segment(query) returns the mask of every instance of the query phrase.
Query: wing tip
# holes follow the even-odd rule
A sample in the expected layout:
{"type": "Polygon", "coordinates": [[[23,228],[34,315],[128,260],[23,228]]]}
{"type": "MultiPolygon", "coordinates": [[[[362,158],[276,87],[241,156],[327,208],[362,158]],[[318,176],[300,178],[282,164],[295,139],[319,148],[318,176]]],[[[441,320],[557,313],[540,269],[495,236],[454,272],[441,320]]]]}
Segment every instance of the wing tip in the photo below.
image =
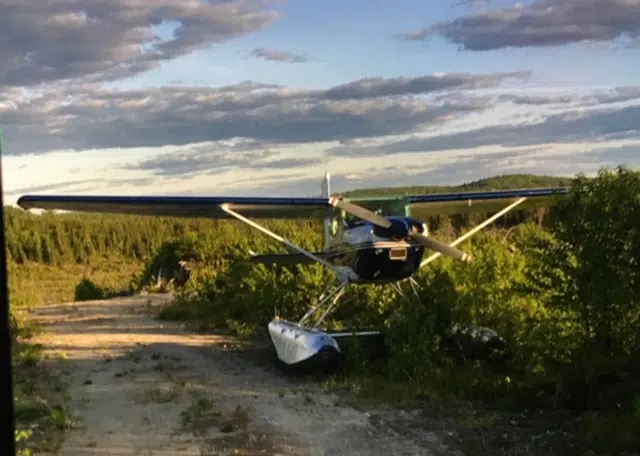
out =
{"type": "Polygon", "coordinates": [[[18,198],[16,204],[21,208],[25,210],[29,209],[30,207],[29,201],[32,197],[29,195],[23,195],[18,198]]]}

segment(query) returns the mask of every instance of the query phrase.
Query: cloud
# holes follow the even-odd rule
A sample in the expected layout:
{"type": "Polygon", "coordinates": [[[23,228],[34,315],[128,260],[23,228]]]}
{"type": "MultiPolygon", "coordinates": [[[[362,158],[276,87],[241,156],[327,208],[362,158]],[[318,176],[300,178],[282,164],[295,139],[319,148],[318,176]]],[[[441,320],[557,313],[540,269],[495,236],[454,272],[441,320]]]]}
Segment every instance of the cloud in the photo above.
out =
{"type": "Polygon", "coordinates": [[[321,157],[294,157],[282,158],[279,151],[260,148],[260,144],[253,141],[231,142],[221,142],[191,147],[171,153],[164,154],[133,164],[126,165],[121,169],[148,171],[155,175],[185,178],[195,175],[211,175],[223,172],[237,170],[260,170],[293,169],[317,164],[322,162],[321,157]]]}
{"type": "Polygon", "coordinates": [[[519,147],[555,143],[595,142],[622,139],[632,139],[640,137],[640,125],[637,121],[640,116],[640,105],[618,108],[600,109],[588,111],[577,110],[549,116],[541,122],[491,126],[473,129],[461,132],[427,137],[412,137],[407,139],[374,146],[366,145],[359,147],[341,145],[328,149],[326,153],[332,156],[376,156],[409,152],[434,152],[446,150],[469,149],[487,146],[519,147]]]}
{"type": "MultiPolygon", "coordinates": [[[[574,147],[565,147],[556,144],[524,150],[507,151],[502,153],[475,154],[468,156],[468,166],[464,166],[469,176],[473,179],[492,176],[498,174],[526,174],[561,175],[574,177],[577,173],[593,174],[603,167],[611,168],[623,164],[634,167],[640,165],[640,142],[635,144],[612,147],[606,146],[589,150],[578,150],[580,146],[574,147]]],[[[445,175],[450,171],[449,178],[455,179],[455,168],[464,172],[460,163],[456,162],[437,169],[445,175]]]]}
{"type": "Polygon", "coordinates": [[[101,189],[116,188],[123,185],[130,185],[139,186],[150,185],[154,183],[154,179],[150,178],[128,179],[121,179],[108,182],[100,178],[94,178],[90,179],[85,179],[75,180],[59,183],[44,184],[40,185],[25,186],[7,191],[3,194],[8,197],[15,197],[26,194],[56,192],[56,193],[72,191],[75,192],[86,192],[101,189]]]}
{"type": "Polygon", "coordinates": [[[640,144],[633,145],[626,145],[601,148],[590,152],[584,155],[595,163],[601,164],[602,166],[615,167],[622,164],[634,167],[640,166],[640,144]]]}
{"type": "Polygon", "coordinates": [[[406,40],[422,40],[438,35],[466,50],[483,51],[514,47],[539,47],[554,46],[580,42],[607,42],[626,37],[633,39],[640,37],[640,0],[539,0],[527,5],[521,3],[498,10],[466,15],[451,21],[437,23],[429,27],[401,34],[399,38],[406,40]]]}
{"type": "Polygon", "coordinates": [[[257,48],[252,51],[252,56],[266,60],[282,62],[295,63],[303,63],[309,60],[307,56],[299,54],[292,53],[271,48],[257,48]]]}
{"type": "Polygon", "coordinates": [[[178,176],[187,177],[194,174],[207,174],[222,170],[230,169],[243,165],[250,164],[254,161],[263,160],[273,154],[267,150],[245,151],[233,151],[232,146],[225,150],[200,151],[196,148],[177,153],[165,154],[143,161],[137,164],[124,166],[123,169],[131,169],[149,171],[156,175],[167,176],[178,176]]]}
{"type": "MultiPolygon", "coordinates": [[[[406,156],[401,159],[395,157],[391,163],[371,165],[369,160],[350,160],[349,171],[330,170],[332,174],[331,181],[332,191],[343,192],[359,188],[420,186],[425,185],[457,185],[502,174],[525,173],[573,177],[580,172],[590,175],[595,174],[603,166],[614,167],[621,163],[640,167],[640,143],[633,145],[614,147],[606,146],[585,152],[580,149],[580,145],[565,147],[561,145],[553,145],[506,150],[499,152],[470,152],[463,154],[441,153],[428,164],[423,158],[406,156]]],[[[296,176],[285,182],[276,177],[270,178],[266,174],[260,185],[260,192],[248,181],[246,194],[303,195],[318,195],[321,175],[312,177],[296,176]]]]}
{"type": "Polygon", "coordinates": [[[585,95],[573,94],[535,94],[531,95],[515,94],[505,94],[498,97],[499,101],[511,102],[518,105],[544,106],[545,105],[578,105],[584,107],[618,103],[633,101],[640,99],[640,86],[619,86],[606,91],[598,91],[594,93],[585,95]]]}
{"type": "Polygon", "coordinates": [[[331,141],[411,133],[431,125],[443,124],[458,116],[480,112],[490,107],[488,99],[476,98],[466,100],[462,98],[441,101],[412,96],[462,88],[497,86],[505,78],[522,77],[522,73],[487,74],[446,74],[413,78],[365,79],[325,90],[308,90],[248,82],[220,88],[198,88],[168,87],[147,89],[106,91],[96,86],[88,86],[82,91],[51,91],[0,106],[0,124],[4,125],[6,154],[41,153],[53,150],[76,149],[176,146],[237,138],[251,138],[267,145],[331,141]]]}
{"type": "Polygon", "coordinates": [[[494,87],[507,78],[525,79],[530,77],[531,72],[512,72],[510,73],[479,74],[461,73],[442,73],[418,77],[376,78],[367,78],[331,88],[323,93],[322,98],[331,100],[354,99],[361,99],[382,96],[404,95],[437,92],[452,89],[476,89],[494,87]]]}
{"type": "Polygon", "coordinates": [[[358,175],[355,179],[347,180],[342,176],[334,179],[341,189],[366,188],[378,186],[454,185],[503,174],[516,174],[559,175],[572,177],[581,172],[588,174],[596,173],[601,167],[614,167],[624,163],[630,166],[640,166],[640,141],[636,143],[619,146],[606,145],[588,150],[579,144],[567,146],[560,144],[499,150],[468,151],[457,153],[445,152],[438,154],[429,162],[404,156],[401,164],[398,159],[394,159],[395,165],[373,167],[366,170],[354,169],[358,175]]]}
{"type": "MultiPolygon", "coordinates": [[[[481,8],[487,8],[498,2],[498,0],[457,0],[453,5],[453,7],[460,7],[481,8]]],[[[502,0],[501,3],[505,3],[505,0],[502,0]]]]}
{"type": "Polygon", "coordinates": [[[278,17],[276,13],[265,10],[260,1],[246,0],[209,1],[179,0],[61,0],[39,1],[0,0],[0,60],[2,64],[0,71],[0,86],[31,86],[43,83],[79,78],[87,78],[95,80],[116,79],[137,74],[156,67],[164,62],[216,43],[262,29],[278,17]],[[159,36],[153,28],[161,25],[167,29],[173,29],[170,37],[159,36]]]}

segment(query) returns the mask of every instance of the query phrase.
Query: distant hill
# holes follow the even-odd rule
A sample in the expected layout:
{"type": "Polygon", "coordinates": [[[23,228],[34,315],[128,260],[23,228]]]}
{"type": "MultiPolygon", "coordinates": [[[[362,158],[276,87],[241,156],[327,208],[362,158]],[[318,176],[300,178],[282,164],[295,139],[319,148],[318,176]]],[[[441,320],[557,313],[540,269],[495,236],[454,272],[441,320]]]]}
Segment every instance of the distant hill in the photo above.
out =
{"type": "Polygon", "coordinates": [[[424,194],[450,192],[483,191],[544,187],[567,187],[571,185],[573,177],[562,177],[527,174],[505,174],[475,181],[455,186],[421,186],[399,187],[388,187],[357,189],[341,193],[341,195],[352,197],[385,197],[400,196],[414,194],[424,194]]]}

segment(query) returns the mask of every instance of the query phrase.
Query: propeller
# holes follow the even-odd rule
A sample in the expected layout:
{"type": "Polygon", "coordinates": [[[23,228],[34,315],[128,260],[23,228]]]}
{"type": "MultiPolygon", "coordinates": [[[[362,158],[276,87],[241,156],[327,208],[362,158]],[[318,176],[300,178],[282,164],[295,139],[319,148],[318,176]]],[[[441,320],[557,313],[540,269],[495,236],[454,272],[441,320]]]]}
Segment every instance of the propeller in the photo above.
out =
{"type": "Polygon", "coordinates": [[[408,234],[412,239],[426,247],[438,252],[442,254],[467,263],[471,262],[471,256],[468,254],[463,252],[456,248],[443,243],[433,238],[429,237],[414,231],[408,234]]]}
{"type": "Polygon", "coordinates": [[[344,211],[384,229],[391,230],[393,237],[400,238],[404,238],[409,237],[415,241],[428,248],[442,254],[467,263],[471,261],[471,256],[454,247],[450,246],[416,231],[410,230],[406,223],[390,220],[371,211],[361,206],[341,200],[336,197],[329,198],[329,204],[334,207],[344,211]]]}

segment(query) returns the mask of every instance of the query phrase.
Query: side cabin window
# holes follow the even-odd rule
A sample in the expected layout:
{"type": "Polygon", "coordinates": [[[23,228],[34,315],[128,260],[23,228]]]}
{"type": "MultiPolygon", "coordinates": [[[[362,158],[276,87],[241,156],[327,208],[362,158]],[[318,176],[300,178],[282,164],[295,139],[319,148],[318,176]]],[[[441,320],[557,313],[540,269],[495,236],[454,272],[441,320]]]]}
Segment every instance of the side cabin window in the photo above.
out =
{"type": "MultiPolygon", "coordinates": [[[[367,222],[357,217],[348,214],[344,214],[333,218],[331,228],[332,236],[335,236],[344,232],[344,231],[352,229],[366,224],[367,222]]],[[[377,210],[376,213],[380,215],[382,214],[382,210],[377,210]]]]}
{"type": "Polygon", "coordinates": [[[350,218],[346,218],[342,216],[336,216],[331,219],[330,232],[331,236],[334,237],[342,234],[346,231],[361,223],[360,219],[350,218]]]}
{"type": "Polygon", "coordinates": [[[351,229],[362,225],[366,223],[363,220],[352,216],[342,217],[342,222],[344,229],[351,229]]]}

